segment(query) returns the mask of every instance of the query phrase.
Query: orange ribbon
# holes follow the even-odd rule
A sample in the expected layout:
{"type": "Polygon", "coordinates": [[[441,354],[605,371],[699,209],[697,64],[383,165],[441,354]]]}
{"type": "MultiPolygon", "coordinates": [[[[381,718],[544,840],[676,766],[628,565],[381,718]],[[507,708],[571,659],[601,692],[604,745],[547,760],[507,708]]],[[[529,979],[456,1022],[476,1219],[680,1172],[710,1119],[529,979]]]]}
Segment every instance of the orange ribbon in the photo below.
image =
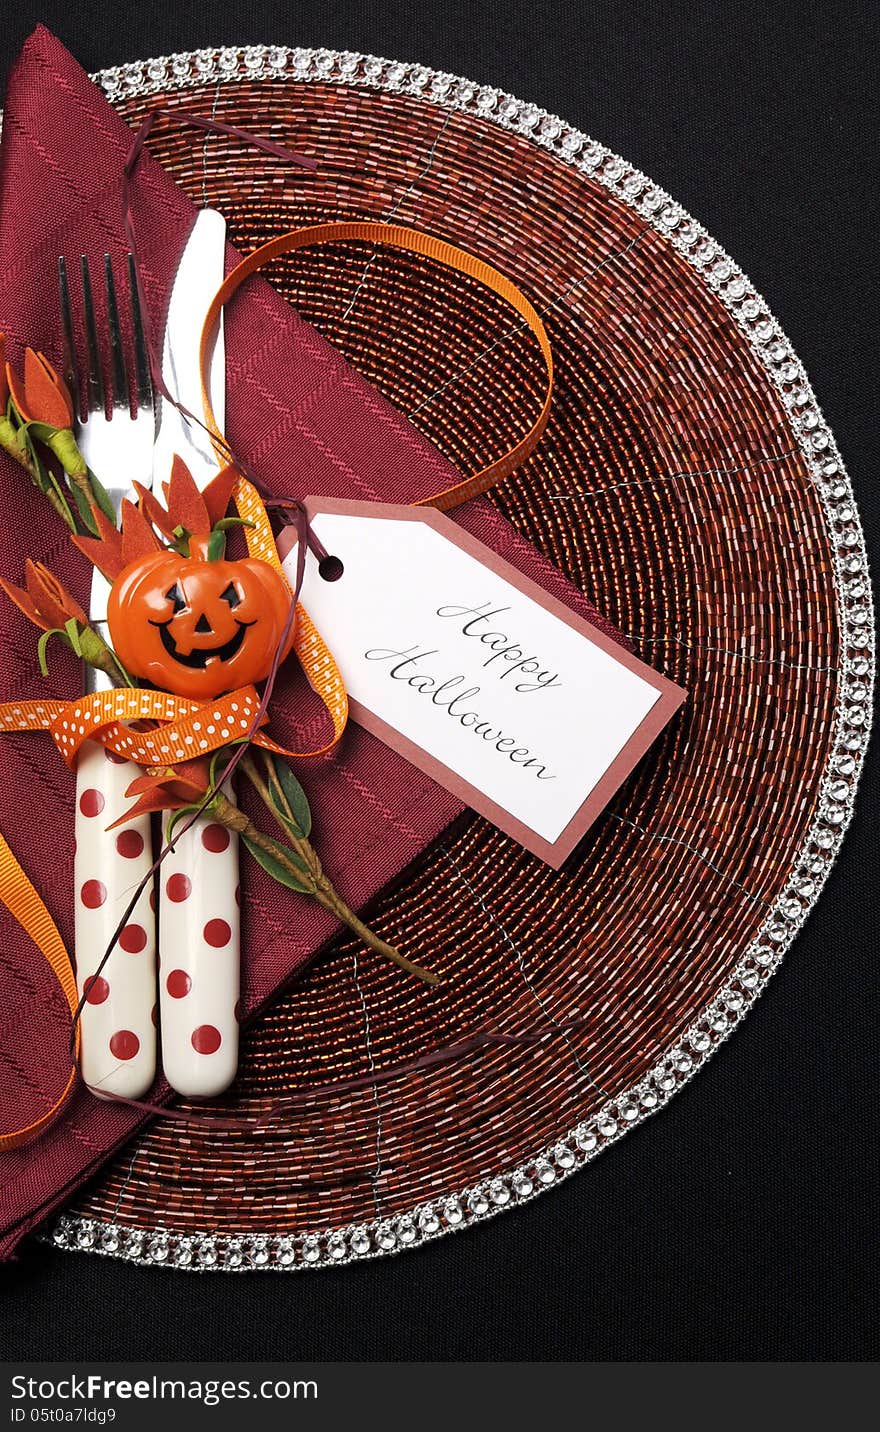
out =
{"type": "MultiPolygon", "coordinates": [[[[346,727],[348,716],[348,697],[340,671],[329,649],[302,604],[296,606],[293,648],[308,681],[327,709],[333,725],[333,738],[318,750],[302,753],[293,753],[305,758],[326,754],[336,745],[346,727]]],[[[232,495],[239,515],[246,523],[244,530],[250,556],[266,562],[280,572],[286,579],[265,505],[255,487],[245,477],[240,477],[232,495]]],[[[225,451],[223,439],[216,425],[209,399],[205,390],[205,409],[206,421],[218,452],[225,451]]]]}
{"type": "MultiPolygon", "coordinates": [[[[62,989],[73,1019],[78,1006],[76,983],[71,961],[61,936],[41,898],[25,874],[5,839],[0,834],[0,899],[30,936],[48,962],[62,989]]],[[[48,1110],[26,1126],[0,1135],[0,1152],[11,1150],[31,1140],[43,1131],[57,1115],[72,1091],[76,1078],[80,1039],[78,1025],[75,1032],[75,1058],[64,1088],[48,1110]]]]}
{"type": "MultiPolygon", "coordinates": [[[[211,406],[207,379],[221,311],[228,300],[247,278],[278,256],[314,245],[343,241],[359,241],[400,248],[444,265],[481,283],[511,306],[536,338],[544,360],[547,376],[547,387],[541,410],[524,438],[498,459],[449,488],[422,499],[414,505],[430,505],[444,512],[486,491],[511,474],[533,452],[549,420],[554,382],[553,353],[543,321],[527,297],[502,273],[470,253],[432,235],[411,228],[372,221],[332,222],[305,227],[280,235],[254,251],[230,271],[211,303],[203,329],[200,353],[203,401],[207,426],[214,439],[215,450],[224,462],[230,460],[231,453],[216,423],[211,406]]],[[[234,493],[237,504],[242,487],[234,493]]],[[[257,497],[249,482],[245,485],[257,497]]]]}
{"type": "MultiPolygon", "coordinates": [[[[261,702],[255,687],[246,686],[209,702],[192,701],[169,693],[139,688],[115,688],[70,700],[26,701],[0,704],[0,731],[48,730],[69,767],[75,767],[77,754],[85,741],[94,740],[121,757],[141,766],[165,766],[207,755],[249,734],[261,702]],[[160,722],[159,729],[143,732],[130,729],[125,722],[149,720],[160,722]]],[[[292,752],[279,745],[259,730],[251,738],[257,744],[285,757],[313,754],[292,752]]]]}

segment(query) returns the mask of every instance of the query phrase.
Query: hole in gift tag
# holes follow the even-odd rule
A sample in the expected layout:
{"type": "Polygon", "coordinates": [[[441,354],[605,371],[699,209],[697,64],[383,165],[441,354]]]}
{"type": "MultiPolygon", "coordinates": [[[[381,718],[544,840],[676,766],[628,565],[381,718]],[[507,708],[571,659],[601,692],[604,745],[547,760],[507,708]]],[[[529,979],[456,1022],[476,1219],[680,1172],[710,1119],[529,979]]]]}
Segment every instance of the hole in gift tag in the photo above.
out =
{"type": "Polygon", "coordinates": [[[344,572],[344,564],[340,558],[332,555],[326,555],[320,561],[318,567],[319,574],[326,582],[334,582],[339,580],[344,572]]]}

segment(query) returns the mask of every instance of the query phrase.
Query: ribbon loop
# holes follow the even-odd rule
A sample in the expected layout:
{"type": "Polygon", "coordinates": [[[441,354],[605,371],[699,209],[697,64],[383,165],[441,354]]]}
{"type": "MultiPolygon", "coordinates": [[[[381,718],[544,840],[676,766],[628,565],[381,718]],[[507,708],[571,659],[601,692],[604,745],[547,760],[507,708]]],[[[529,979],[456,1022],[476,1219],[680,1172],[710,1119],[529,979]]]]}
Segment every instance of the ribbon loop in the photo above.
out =
{"type": "Polygon", "coordinates": [[[203,405],[207,427],[221,461],[230,461],[231,454],[212,411],[207,381],[221,310],[244,281],[276,257],[310,246],[341,241],[359,241],[400,248],[429,259],[480,282],[508,303],[522,319],[538,342],[547,372],[547,388],[540,412],[524,438],[500,458],[447,489],[420,500],[414,505],[430,505],[443,512],[489,490],[524,462],[537,445],[550,417],[554,380],[552,348],[543,322],[528,298],[511,280],[487,263],[452,244],[420,230],[373,221],[321,223],[284,233],[253,251],[229,273],[214,298],[205,319],[200,348],[203,405]]]}

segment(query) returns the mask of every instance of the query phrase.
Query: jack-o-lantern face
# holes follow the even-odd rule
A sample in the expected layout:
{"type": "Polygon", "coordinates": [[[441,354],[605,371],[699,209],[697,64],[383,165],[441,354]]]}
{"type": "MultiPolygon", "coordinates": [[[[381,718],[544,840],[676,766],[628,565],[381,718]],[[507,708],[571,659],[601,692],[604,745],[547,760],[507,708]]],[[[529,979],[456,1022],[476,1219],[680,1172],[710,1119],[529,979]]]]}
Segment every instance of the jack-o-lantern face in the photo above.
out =
{"type": "Polygon", "coordinates": [[[205,544],[195,540],[189,558],[171,550],[150,554],[128,565],[114,581],[108,603],[108,624],[114,649],[126,670],[164,690],[195,699],[209,699],[241,686],[256,682],[268,675],[289,614],[292,593],[282,575],[260,559],[206,560],[205,544]]]}

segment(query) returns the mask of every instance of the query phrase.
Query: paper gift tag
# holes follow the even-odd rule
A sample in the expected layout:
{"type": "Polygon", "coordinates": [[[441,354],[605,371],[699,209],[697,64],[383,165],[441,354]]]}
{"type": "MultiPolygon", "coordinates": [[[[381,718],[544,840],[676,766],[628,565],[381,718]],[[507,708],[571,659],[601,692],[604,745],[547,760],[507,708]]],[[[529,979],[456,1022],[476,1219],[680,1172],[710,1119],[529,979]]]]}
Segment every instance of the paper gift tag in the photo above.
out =
{"type": "MultiPolygon", "coordinates": [[[[321,565],[308,553],[301,600],[335,656],[349,694],[352,718],[554,868],[561,864],[683,700],[687,693],[625,650],[436,510],[430,508],[309,498],[307,506],[314,533],[336,562],[321,565]]],[[[296,567],[295,535],[285,535],[280,548],[291,581],[296,567]]]]}

